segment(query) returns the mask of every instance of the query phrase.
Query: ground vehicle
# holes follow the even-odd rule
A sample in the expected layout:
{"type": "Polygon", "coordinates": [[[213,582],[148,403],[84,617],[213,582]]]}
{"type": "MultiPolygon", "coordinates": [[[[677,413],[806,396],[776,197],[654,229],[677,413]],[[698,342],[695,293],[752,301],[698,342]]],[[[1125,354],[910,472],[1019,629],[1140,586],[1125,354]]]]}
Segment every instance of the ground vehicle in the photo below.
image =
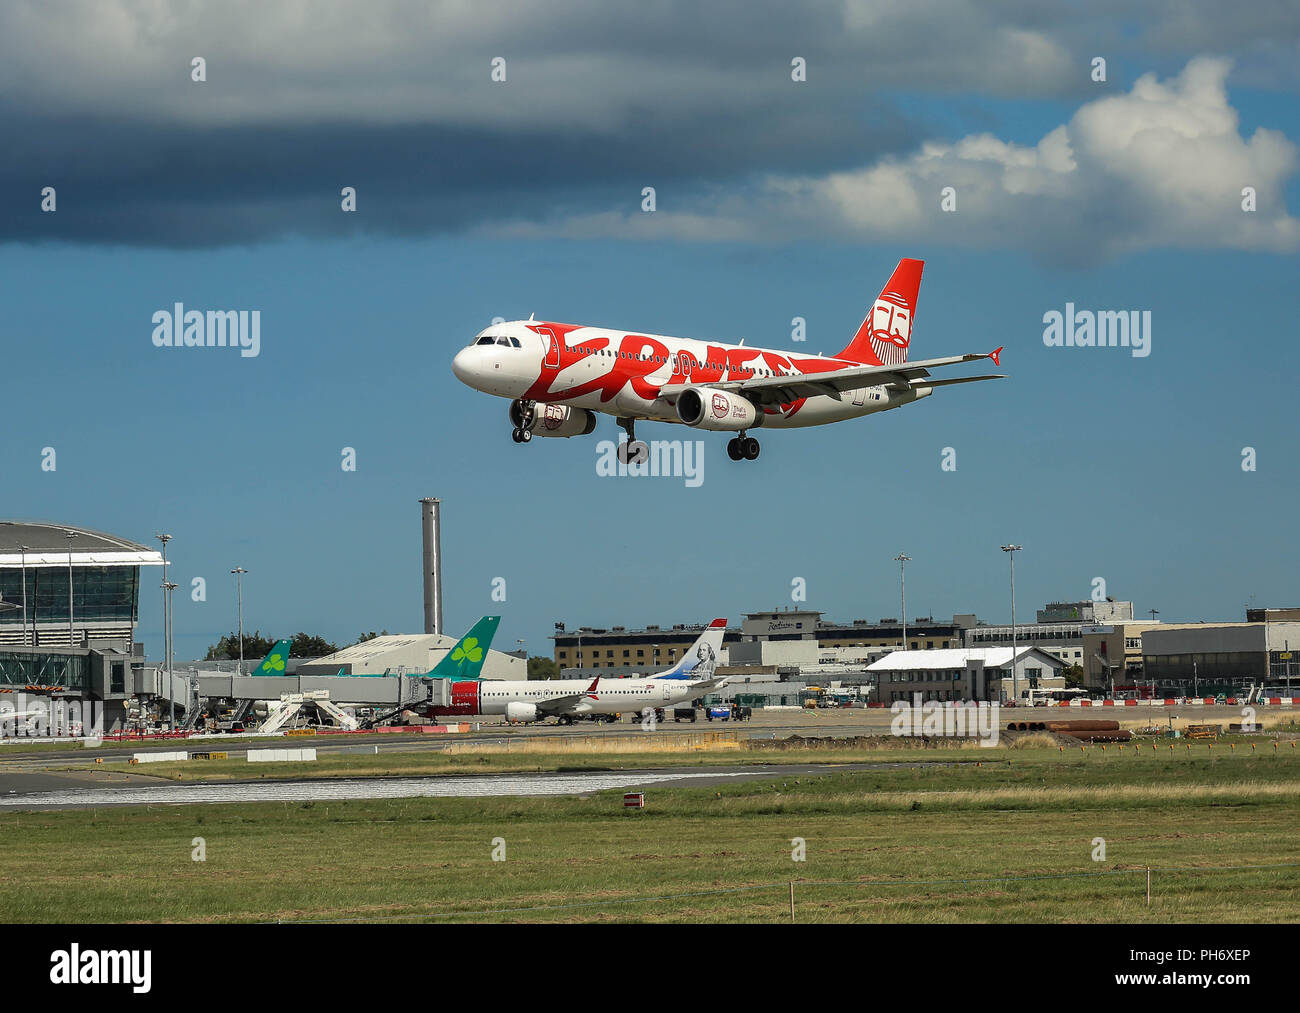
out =
{"type": "Polygon", "coordinates": [[[752,707],[745,705],[735,705],[733,717],[737,720],[750,720],[752,717],[752,707]]]}
{"type": "Polygon", "coordinates": [[[672,715],[674,722],[679,722],[683,720],[688,720],[694,723],[697,719],[697,709],[692,705],[687,707],[677,707],[672,709],[672,715]]]}
{"type": "Polygon", "coordinates": [[[712,706],[706,709],[706,717],[708,721],[719,720],[730,720],[732,713],[731,707],[726,706],[712,706]]]}
{"type": "Polygon", "coordinates": [[[1025,704],[1029,706],[1046,706],[1054,703],[1065,702],[1076,699],[1082,699],[1087,697],[1087,691],[1078,687],[1061,689],[1055,688],[1027,689],[1021,694],[1025,699],[1025,704]]]}

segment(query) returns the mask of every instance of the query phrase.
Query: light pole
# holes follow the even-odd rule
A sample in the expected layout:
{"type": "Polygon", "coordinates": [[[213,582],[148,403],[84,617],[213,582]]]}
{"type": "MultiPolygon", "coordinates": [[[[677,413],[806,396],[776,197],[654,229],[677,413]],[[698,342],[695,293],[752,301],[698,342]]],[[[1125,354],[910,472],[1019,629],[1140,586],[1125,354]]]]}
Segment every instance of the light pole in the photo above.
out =
{"type": "Polygon", "coordinates": [[[1152,618],[1153,623],[1156,621],[1155,616],[1159,614],[1159,610],[1155,609],[1150,609],[1149,612],[1152,618]]]}
{"type": "Polygon", "coordinates": [[[1014,553],[1021,550],[1022,546],[1015,544],[1001,545],[1002,551],[1007,552],[1010,558],[1011,605],[1012,619],[1013,654],[1011,659],[1013,682],[1013,700],[1018,706],[1019,700],[1018,688],[1017,637],[1015,606],[1014,553]]]}
{"type": "MultiPolygon", "coordinates": [[[[172,669],[170,648],[168,648],[167,657],[168,693],[170,703],[171,721],[170,730],[174,732],[176,725],[176,714],[174,694],[174,677],[172,669]]],[[[170,600],[173,592],[178,585],[173,582],[164,581],[163,585],[167,614],[165,634],[165,642],[170,645],[172,635],[171,622],[171,605],[170,600]]]]}
{"type": "Polygon", "coordinates": [[[68,541],[68,578],[69,582],[68,597],[69,614],[68,618],[69,644],[70,650],[74,645],[73,615],[74,611],[73,598],[73,573],[72,550],[72,541],[76,536],[76,532],[69,530],[65,530],[64,534],[68,541]]]}
{"type": "Polygon", "coordinates": [[[239,675],[243,676],[244,653],[243,648],[242,601],[242,575],[250,571],[238,566],[229,572],[236,575],[237,585],[238,615],[239,657],[239,665],[238,669],[239,675]]]}
{"type": "Polygon", "coordinates": [[[902,626],[903,650],[907,652],[907,626],[905,600],[905,562],[911,561],[911,557],[901,553],[893,559],[900,563],[900,603],[902,626]]]}
{"type": "Polygon", "coordinates": [[[167,544],[174,536],[159,533],[155,537],[161,542],[163,561],[163,578],[160,586],[164,590],[163,601],[163,620],[164,650],[163,669],[170,674],[171,669],[170,654],[170,597],[168,592],[167,569],[168,564],[166,554],[167,544]]]}

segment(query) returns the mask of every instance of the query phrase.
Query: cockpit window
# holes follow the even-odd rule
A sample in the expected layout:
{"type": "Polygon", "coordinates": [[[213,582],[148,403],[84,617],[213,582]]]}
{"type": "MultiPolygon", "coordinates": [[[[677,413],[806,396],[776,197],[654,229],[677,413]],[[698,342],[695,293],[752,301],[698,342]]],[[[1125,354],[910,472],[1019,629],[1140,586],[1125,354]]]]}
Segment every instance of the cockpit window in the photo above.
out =
{"type": "Polygon", "coordinates": [[[491,345],[495,343],[494,337],[490,336],[482,336],[474,344],[481,345],[491,345]]]}
{"type": "Polygon", "coordinates": [[[509,347],[509,342],[506,336],[501,336],[496,339],[496,344],[505,346],[509,347]]]}
{"type": "Polygon", "coordinates": [[[519,339],[514,337],[510,337],[510,342],[513,347],[518,348],[522,347],[519,339]]]}

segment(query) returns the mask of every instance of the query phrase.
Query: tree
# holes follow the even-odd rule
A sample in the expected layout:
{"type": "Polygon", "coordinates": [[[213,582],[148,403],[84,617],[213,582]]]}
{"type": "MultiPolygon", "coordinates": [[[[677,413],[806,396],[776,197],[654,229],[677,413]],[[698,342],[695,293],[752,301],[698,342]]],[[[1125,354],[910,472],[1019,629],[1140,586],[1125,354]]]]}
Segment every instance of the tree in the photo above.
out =
{"type": "Polygon", "coordinates": [[[382,636],[389,636],[389,633],[386,629],[378,633],[371,631],[360,635],[355,643],[358,644],[364,643],[382,636]]]}
{"type": "Polygon", "coordinates": [[[1082,687],[1084,680],[1084,670],[1082,666],[1078,664],[1074,664],[1062,670],[1062,675],[1066,683],[1067,687],[1082,687]]]}
{"type": "Polygon", "coordinates": [[[336,645],[319,636],[298,632],[293,637],[290,651],[291,657],[306,658],[314,658],[334,653],[339,649],[336,645]]]}
{"type": "Polygon", "coordinates": [[[540,656],[534,656],[527,659],[527,678],[531,680],[538,679],[556,679],[559,675],[559,668],[554,660],[540,656]]]}
{"type": "MultiPolygon", "coordinates": [[[[238,631],[221,638],[218,643],[209,647],[204,660],[236,660],[240,657],[239,638],[238,631]]],[[[245,632],[243,640],[243,655],[246,661],[250,658],[259,659],[268,655],[276,642],[262,636],[259,630],[252,633],[245,632]]]]}
{"type": "MultiPolygon", "coordinates": [[[[290,653],[293,658],[313,658],[333,653],[338,650],[337,646],[318,636],[298,632],[292,639],[290,653]]],[[[245,660],[259,660],[270,653],[277,641],[262,636],[259,629],[251,634],[245,632],[243,640],[243,656],[245,660]]],[[[227,636],[223,636],[216,644],[209,647],[204,660],[237,660],[240,656],[238,632],[233,632],[227,636]]]]}

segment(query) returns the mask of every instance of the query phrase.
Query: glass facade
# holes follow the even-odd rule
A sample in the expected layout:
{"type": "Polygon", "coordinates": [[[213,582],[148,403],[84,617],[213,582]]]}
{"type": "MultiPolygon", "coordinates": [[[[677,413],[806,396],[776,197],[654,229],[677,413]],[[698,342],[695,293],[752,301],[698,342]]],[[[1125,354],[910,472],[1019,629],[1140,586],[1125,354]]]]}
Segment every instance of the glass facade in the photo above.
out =
{"type": "Polygon", "coordinates": [[[23,687],[30,685],[51,686],[61,686],[67,689],[85,691],[89,688],[88,671],[88,658],[83,655],[35,654],[0,651],[0,685],[6,686],[23,687]]]}
{"type": "MultiPolygon", "coordinates": [[[[133,623],[137,620],[138,602],[139,568],[134,566],[73,566],[72,571],[74,621],[116,621],[133,623]]],[[[68,568],[64,566],[29,566],[26,571],[27,622],[66,622],[68,617],[68,568]]],[[[10,604],[21,605],[24,597],[23,569],[0,569],[0,598],[10,604]]],[[[0,624],[21,626],[22,609],[0,611],[0,624]]]]}
{"type": "Polygon", "coordinates": [[[1144,678],[1153,681],[1159,686],[1186,684],[1190,688],[1196,683],[1207,685],[1212,681],[1222,681],[1228,684],[1239,684],[1249,681],[1261,681],[1265,674],[1264,652],[1219,652],[1160,655],[1147,655],[1144,659],[1144,678]]]}

